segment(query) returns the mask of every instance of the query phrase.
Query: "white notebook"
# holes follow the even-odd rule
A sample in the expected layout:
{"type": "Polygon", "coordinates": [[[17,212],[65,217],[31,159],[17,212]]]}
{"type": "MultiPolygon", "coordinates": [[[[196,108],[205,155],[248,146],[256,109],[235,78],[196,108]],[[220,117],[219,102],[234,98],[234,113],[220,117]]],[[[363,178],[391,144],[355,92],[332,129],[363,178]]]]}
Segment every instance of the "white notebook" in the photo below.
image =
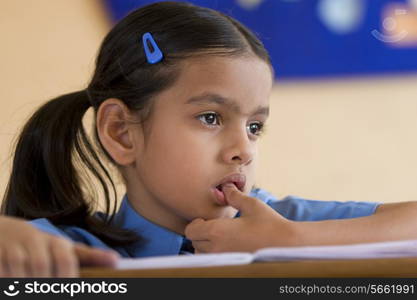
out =
{"type": "Polygon", "coordinates": [[[239,252],[231,252],[208,254],[184,255],[161,256],[142,258],[124,258],[119,260],[116,266],[117,269],[144,269],[202,267],[236,265],[247,264],[258,261],[284,261],[307,260],[347,259],[386,258],[409,257],[417,257],[417,240],[404,240],[398,241],[345,245],[329,246],[291,247],[277,247],[261,249],[253,253],[239,252]]]}

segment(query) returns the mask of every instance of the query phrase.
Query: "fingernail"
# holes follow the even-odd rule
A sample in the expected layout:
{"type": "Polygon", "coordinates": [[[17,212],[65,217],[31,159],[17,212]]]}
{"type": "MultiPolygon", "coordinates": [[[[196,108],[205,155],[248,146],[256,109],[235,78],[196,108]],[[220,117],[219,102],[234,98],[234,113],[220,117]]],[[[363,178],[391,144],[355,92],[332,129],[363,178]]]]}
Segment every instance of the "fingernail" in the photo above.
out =
{"type": "Polygon", "coordinates": [[[107,250],[107,252],[106,250],[107,254],[111,256],[113,260],[114,259],[116,260],[120,258],[120,254],[118,252],[111,250],[107,250]]]}
{"type": "Polygon", "coordinates": [[[235,185],[231,183],[226,183],[228,184],[223,185],[223,190],[226,189],[231,189],[235,188],[235,185]]]}

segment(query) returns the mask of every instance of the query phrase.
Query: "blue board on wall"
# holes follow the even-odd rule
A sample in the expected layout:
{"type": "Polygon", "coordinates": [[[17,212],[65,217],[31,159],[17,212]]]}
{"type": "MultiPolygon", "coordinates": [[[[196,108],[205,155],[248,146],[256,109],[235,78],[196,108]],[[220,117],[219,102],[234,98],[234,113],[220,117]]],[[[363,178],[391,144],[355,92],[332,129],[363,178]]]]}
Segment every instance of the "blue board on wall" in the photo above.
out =
{"type": "MultiPolygon", "coordinates": [[[[372,35],[372,30],[381,30],[382,19],[381,12],[386,5],[392,3],[406,3],[406,0],[287,0],[196,0],[190,2],[219,10],[237,19],[256,32],[263,42],[271,55],[277,78],[281,79],[360,75],[369,74],[381,74],[417,71],[417,47],[406,47],[402,48],[394,47],[372,35]],[[336,1],[344,5],[355,2],[361,8],[354,11],[350,11],[352,15],[360,16],[360,22],[349,24],[346,12],[350,6],[345,6],[344,14],[332,17],[340,22],[329,28],[332,18],[327,21],[323,19],[323,7],[341,13],[335,6],[336,1]]],[[[158,1],[146,0],[104,0],[113,20],[117,21],[135,8],[158,1]]]]}

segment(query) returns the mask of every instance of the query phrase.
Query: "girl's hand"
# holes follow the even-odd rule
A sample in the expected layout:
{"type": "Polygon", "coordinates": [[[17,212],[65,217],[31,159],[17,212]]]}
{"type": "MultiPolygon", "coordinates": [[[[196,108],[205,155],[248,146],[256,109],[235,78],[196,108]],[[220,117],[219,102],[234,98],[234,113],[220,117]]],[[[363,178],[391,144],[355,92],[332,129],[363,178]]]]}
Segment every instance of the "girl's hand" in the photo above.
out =
{"type": "Polygon", "coordinates": [[[10,217],[0,216],[0,277],[74,277],[78,276],[80,265],[111,266],[116,262],[118,256],[115,252],[96,249],[80,244],[75,243],[63,238],[44,233],[26,222],[26,221],[10,217]]]}
{"type": "Polygon", "coordinates": [[[284,218],[270,207],[258,199],[247,196],[242,193],[232,184],[222,187],[228,204],[239,210],[241,215],[239,218],[230,219],[226,218],[216,219],[210,220],[196,219],[186,226],[185,233],[186,237],[191,240],[195,249],[196,253],[227,252],[236,251],[247,251],[251,252],[265,247],[294,245],[297,240],[296,227],[296,223],[284,218]]]}

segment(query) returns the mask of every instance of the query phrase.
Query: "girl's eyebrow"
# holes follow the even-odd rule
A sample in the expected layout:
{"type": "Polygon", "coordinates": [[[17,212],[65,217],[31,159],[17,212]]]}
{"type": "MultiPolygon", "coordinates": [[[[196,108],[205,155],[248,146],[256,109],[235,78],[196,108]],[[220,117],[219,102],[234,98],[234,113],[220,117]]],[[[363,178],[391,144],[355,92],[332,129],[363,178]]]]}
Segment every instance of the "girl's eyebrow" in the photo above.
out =
{"type": "MultiPolygon", "coordinates": [[[[197,96],[192,97],[187,100],[186,104],[200,104],[209,103],[207,104],[213,103],[219,105],[227,106],[230,109],[236,113],[243,114],[239,105],[237,102],[229,98],[224,97],[218,94],[212,93],[204,93],[197,96]]],[[[252,112],[247,115],[256,115],[260,114],[268,116],[269,114],[269,107],[260,106],[252,112]]]]}

